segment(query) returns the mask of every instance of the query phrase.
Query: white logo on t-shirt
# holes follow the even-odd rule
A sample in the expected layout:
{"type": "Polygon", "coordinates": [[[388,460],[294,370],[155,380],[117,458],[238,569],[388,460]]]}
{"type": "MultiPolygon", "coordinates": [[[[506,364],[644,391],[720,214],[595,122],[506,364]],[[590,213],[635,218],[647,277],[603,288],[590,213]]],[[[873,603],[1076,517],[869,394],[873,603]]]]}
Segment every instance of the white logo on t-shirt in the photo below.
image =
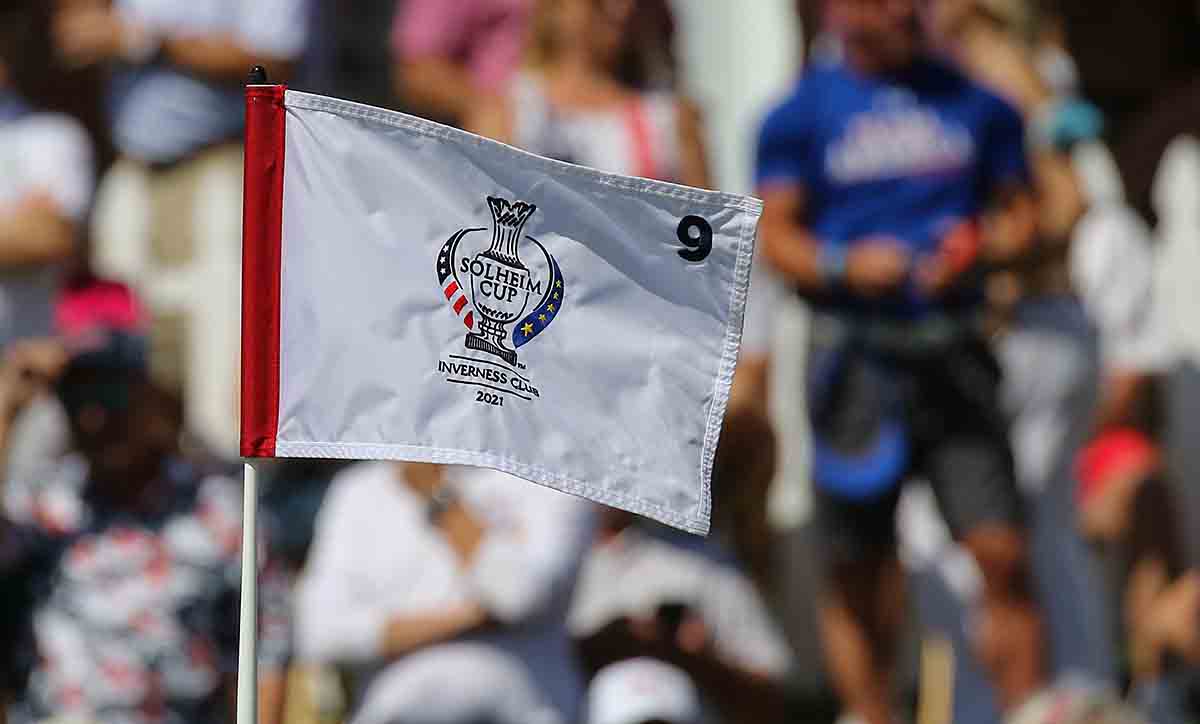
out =
{"type": "Polygon", "coordinates": [[[946,122],[930,110],[919,108],[895,108],[862,112],[851,117],[842,136],[828,148],[825,161],[827,174],[838,184],[859,183],[906,175],[941,173],[961,169],[971,162],[974,152],[974,142],[963,126],[946,122]]]}

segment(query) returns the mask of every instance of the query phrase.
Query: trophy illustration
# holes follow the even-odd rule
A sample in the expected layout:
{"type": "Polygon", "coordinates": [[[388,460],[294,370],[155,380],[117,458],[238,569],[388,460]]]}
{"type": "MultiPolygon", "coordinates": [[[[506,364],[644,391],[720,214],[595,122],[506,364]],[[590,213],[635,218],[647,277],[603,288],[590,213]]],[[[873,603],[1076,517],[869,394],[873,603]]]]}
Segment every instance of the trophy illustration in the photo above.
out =
{"type": "Polygon", "coordinates": [[[507,334],[505,327],[521,318],[528,304],[530,293],[530,272],[518,257],[518,245],[525,223],[536,209],[535,205],[519,201],[514,202],[490,196],[487,199],[493,218],[491,247],[479,253],[469,261],[472,302],[480,317],[477,330],[468,334],[465,341],[466,348],[494,354],[515,366],[517,357],[515,350],[505,346],[504,341],[507,334]]]}

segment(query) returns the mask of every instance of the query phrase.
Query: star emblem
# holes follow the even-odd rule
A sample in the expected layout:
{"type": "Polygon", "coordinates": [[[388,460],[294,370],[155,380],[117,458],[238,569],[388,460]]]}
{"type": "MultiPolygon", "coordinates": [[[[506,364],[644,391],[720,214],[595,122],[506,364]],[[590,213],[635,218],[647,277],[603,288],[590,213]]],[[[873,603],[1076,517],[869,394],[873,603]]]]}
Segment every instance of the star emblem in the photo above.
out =
{"type": "Polygon", "coordinates": [[[562,286],[562,282],[561,280],[557,280],[555,285],[556,287],[560,287],[562,286]]]}
{"type": "Polygon", "coordinates": [[[559,299],[559,295],[556,291],[553,295],[553,299],[555,299],[555,300],[559,299]]]}
{"type": "Polygon", "coordinates": [[[533,324],[526,322],[522,327],[522,332],[527,336],[533,333],[533,324]]]}
{"type": "Polygon", "coordinates": [[[539,321],[545,322],[546,320],[546,315],[544,314],[539,314],[539,318],[538,316],[539,321]]]}
{"type": "Polygon", "coordinates": [[[555,306],[552,302],[551,304],[547,305],[547,307],[550,312],[554,312],[555,310],[555,306]]]}

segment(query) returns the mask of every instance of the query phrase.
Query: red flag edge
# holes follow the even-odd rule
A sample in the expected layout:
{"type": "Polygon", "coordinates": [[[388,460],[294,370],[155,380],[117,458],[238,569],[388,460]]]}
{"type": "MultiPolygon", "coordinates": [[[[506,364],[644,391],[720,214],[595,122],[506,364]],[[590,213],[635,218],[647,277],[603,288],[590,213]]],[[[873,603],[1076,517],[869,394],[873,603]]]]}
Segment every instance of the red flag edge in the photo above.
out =
{"type": "Polygon", "coordinates": [[[246,88],[246,131],[244,173],[242,270],[241,417],[240,451],[243,457],[274,457],[278,425],[280,342],[280,281],[285,132],[284,85],[253,85],[246,88]]]}

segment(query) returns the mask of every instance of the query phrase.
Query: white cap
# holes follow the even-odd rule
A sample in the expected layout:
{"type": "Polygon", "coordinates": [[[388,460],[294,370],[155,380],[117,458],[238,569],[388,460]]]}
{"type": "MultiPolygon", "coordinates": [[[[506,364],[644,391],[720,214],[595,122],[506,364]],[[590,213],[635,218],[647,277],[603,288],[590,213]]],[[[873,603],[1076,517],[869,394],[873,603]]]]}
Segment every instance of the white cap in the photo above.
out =
{"type": "Polygon", "coordinates": [[[588,724],[641,724],[648,721],[659,720],[673,724],[698,724],[701,712],[698,693],[690,677],[681,669],[658,660],[647,658],[636,658],[609,665],[596,674],[590,686],[588,694],[588,724]]]}
{"type": "Polygon", "coordinates": [[[551,705],[522,662],[492,645],[474,642],[453,642],[429,647],[403,657],[384,668],[370,683],[352,720],[353,724],[392,724],[396,722],[416,722],[420,724],[452,724],[481,721],[503,724],[563,724],[563,718],[551,705]]]}

